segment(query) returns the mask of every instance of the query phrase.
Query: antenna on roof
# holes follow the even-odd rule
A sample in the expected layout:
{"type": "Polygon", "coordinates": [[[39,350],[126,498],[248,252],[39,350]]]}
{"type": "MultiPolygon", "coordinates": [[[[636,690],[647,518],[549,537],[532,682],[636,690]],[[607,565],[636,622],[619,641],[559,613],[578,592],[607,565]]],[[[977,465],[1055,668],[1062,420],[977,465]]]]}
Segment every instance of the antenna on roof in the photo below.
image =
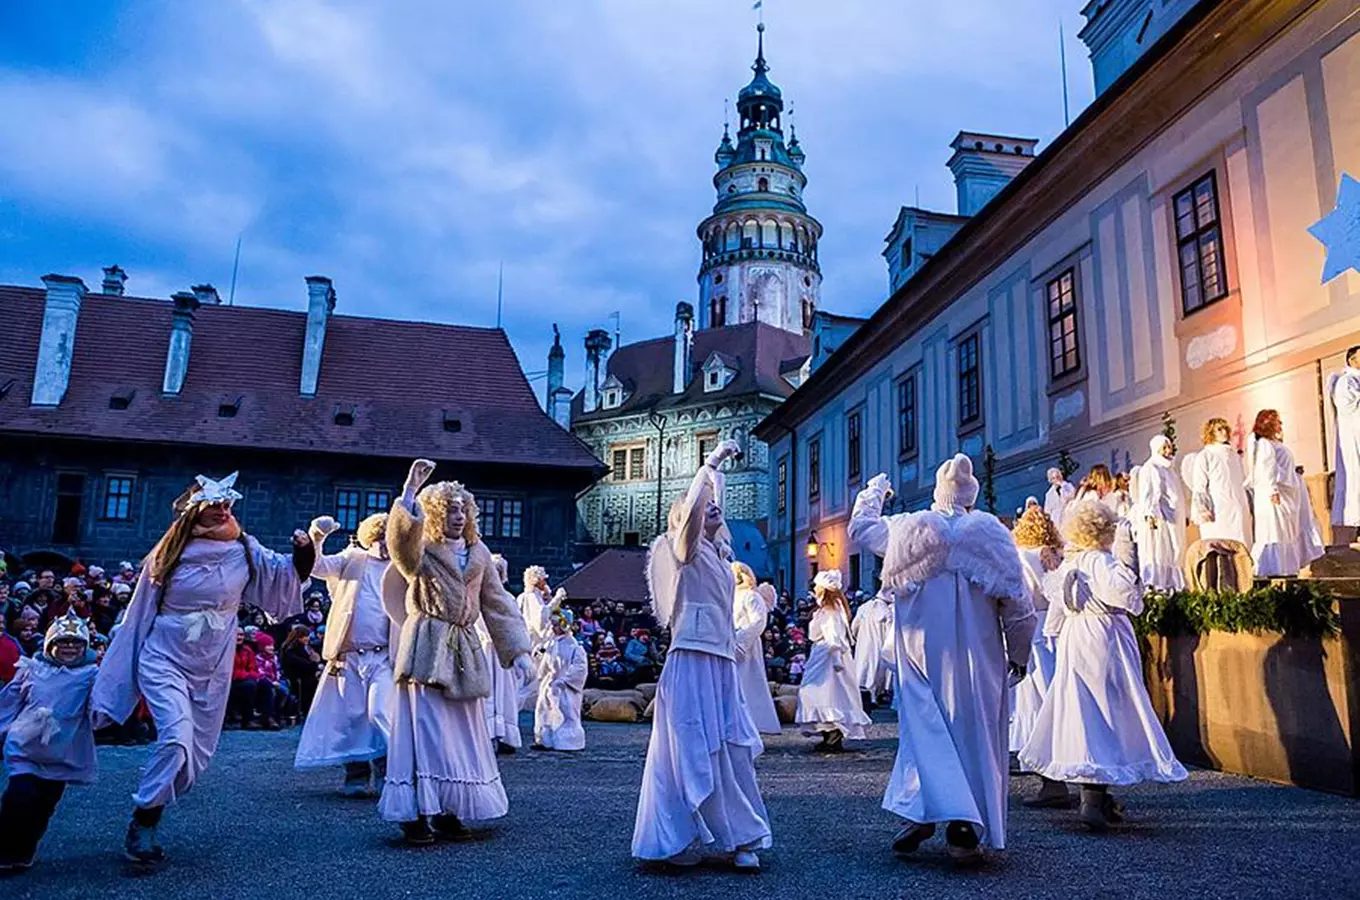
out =
{"type": "Polygon", "coordinates": [[[1062,81],[1063,103],[1065,127],[1070,126],[1070,119],[1067,70],[1065,55],[1065,40],[1063,26],[1060,18],[1059,25],[1060,49],[1060,62],[1062,81]]]}
{"type": "Polygon", "coordinates": [[[920,200],[919,183],[914,185],[915,193],[915,199],[914,204],[917,209],[920,209],[920,200]]]}
{"type": "Polygon", "coordinates": [[[228,306],[234,305],[234,295],[237,279],[242,238],[242,234],[238,234],[238,239],[236,243],[233,267],[229,291],[228,306]]]}
{"type": "Polygon", "coordinates": [[[620,311],[614,311],[608,318],[613,320],[615,324],[614,335],[614,347],[617,349],[620,345],[621,321],[621,315],[620,311]]]}
{"type": "Polygon", "coordinates": [[[502,326],[503,283],[503,261],[501,261],[499,267],[498,278],[497,303],[496,326],[499,330],[502,326]]]}

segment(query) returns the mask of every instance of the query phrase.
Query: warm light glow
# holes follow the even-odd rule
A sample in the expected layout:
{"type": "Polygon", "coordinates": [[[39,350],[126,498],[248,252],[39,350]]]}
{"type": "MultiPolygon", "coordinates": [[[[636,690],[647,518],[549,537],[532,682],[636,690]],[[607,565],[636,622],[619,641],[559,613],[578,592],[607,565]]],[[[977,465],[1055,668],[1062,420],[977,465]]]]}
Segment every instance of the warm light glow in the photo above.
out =
{"type": "Polygon", "coordinates": [[[814,531],[809,536],[808,542],[806,546],[806,555],[809,560],[816,560],[819,554],[819,545],[814,531]]]}

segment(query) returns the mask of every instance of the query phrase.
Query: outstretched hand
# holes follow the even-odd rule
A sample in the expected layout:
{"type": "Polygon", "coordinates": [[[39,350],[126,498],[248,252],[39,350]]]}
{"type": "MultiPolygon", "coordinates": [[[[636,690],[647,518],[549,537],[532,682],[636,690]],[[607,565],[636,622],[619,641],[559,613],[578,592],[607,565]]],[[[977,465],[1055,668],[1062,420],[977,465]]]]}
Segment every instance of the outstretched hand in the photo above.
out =
{"type": "Polygon", "coordinates": [[[520,654],[513,659],[512,663],[512,667],[524,682],[530,681],[534,675],[534,666],[529,654],[520,654]]]}
{"type": "Polygon", "coordinates": [[[340,526],[337,520],[330,516],[321,516],[312,520],[309,527],[309,531],[316,532],[322,536],[326,537],[338,530],[340,526]]]}
{"type": "Polygon", "coordinates": [[[312,541],[309,535],[305,532],[301,530],[294,530],[292,538],[292,543],[294,547],[301,549],[312,545],[312,541]]]}
{"type": "Polygon", "coordinates": [[[880,494],[885,498],[892,495],[894,493],[891,482],[886,474],[881,473],[871,478],[866,487],[880,494]]]}

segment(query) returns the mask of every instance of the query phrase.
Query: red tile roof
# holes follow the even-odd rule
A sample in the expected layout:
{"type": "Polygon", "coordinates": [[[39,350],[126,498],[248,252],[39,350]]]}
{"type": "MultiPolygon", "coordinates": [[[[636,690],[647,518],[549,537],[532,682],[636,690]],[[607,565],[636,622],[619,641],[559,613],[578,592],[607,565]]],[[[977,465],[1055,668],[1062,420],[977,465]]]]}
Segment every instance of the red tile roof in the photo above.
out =
{"type": "Polygon", "coordinates": [[[604,467],[581,441],[555,424],[541,409],[503,330],[332,315],[328,324],[316,397],[304,397],[299,393],[306,314],[301,312],[242,306],[203,306],[195,316],[187,377],[179,396],[163,396],[161,390],[173,304],[162,300],[87,293],[79,314],[68,392],[58,408],[29,406],[46,296],[43,288],[0,286],[0,431],[164,443],[221,445],[408,458],[422,456],[449,462],[487,462],[603,471],[604,467]],[[110,409],[111,395],[134,392],[126,410],[110,409]],[[241,400],[236,417],[219,417],[219,406],[241,400]],[[353,426],[336,425],[337,411],[353,411],[353,426]],[[445,430],[445,416],[462,424],[457,433],[445,430]]]}
{"type": "Polygon", "coordinates": [[[648,600],[645,574],[646,550],[642,548],[612,548],[604,551],[569,576],[561,585],[570,600],[582,600],[591,601],[603,599],[637,602],[648,600]]]}

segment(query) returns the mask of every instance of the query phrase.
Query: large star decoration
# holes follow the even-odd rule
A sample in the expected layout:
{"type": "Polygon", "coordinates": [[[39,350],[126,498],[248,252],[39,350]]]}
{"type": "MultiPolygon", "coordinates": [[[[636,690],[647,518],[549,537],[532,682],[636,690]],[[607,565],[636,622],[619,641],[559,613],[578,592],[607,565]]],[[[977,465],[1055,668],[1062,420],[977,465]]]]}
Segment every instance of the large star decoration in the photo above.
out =
{"type": "Polygon", "coordinates": [[[1309,232],[1326,247],[1326,257],[1321,283],[1327,283],[1351,267],[1360,273],[1360,181],[1342,172],[1335,208],[1330,214],[1308,228],[1309,232]]]}
{"type": "Polygon", "coordinates": [[[229,504],[241,499],[242,495],[233,488],[240,472],[234,472],[219,481],[214,480],[204,475],[195,476],[200,489],[190,497],[190,502],[201,502],[214,503],[225,502],[229,504]]]}

